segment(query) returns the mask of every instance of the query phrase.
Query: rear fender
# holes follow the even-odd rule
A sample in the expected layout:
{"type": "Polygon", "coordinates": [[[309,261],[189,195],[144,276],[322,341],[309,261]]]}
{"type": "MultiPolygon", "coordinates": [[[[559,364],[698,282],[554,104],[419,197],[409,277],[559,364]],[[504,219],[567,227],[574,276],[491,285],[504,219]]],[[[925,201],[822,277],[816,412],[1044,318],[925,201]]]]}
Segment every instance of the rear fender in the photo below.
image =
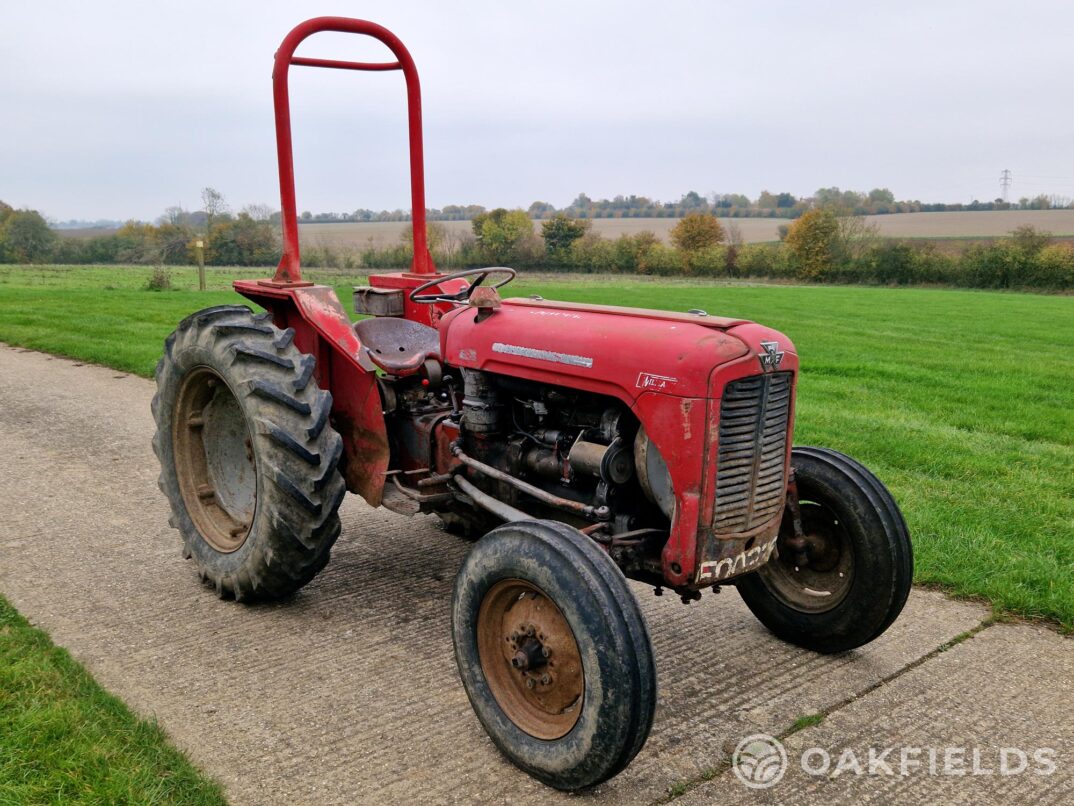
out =
{"type": "Polygon", "coordinates": [[[341,468],[348,490],[360,494],[372,507],[381,504],[385,476],[389,463],[389,447],[381,400],[373,365],[364,355],[351,323],[332,288],[319,285],[285,286],[266,285],[256,281],[236,281],[232,284],[237,292],[269,311],[276,326],[282,329],[293,328],[298,349],[315,357],[316,363],[314,376],[319,386],[332,394],[331,423],[343,439],[343,456],[341,468]]]}

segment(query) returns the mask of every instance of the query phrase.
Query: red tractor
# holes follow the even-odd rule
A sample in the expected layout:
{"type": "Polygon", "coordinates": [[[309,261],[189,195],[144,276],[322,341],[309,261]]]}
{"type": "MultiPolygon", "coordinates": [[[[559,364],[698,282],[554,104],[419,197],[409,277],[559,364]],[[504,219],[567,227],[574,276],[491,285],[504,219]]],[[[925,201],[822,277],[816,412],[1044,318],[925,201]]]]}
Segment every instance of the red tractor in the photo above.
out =
{"type": "Polygon", "coordinates": [[[265,312],[228,304],[187,316],[165,343],[153,406],[161,480],[188,557],[220,596],[245,601],[283,598],[306,584],[325,566],[341,528],[337,510],[347,491],[395,512],[437,514],[449,531],[479,538],[458,572],[452,605],[453,637],[460,676],[478,718],[503,753],[520,768],[556,788],[575,789],[601,782],[624,768],[643,746],[653,721],[657,678],[646,625],[627,580],[637,580],[692,601],[707,587],[734,585],[758,618],[780,638],[820,652],[842,652],[878,637],[900,613],[911,585],[912,555],[907,528],[893,497],[866,467],[833,450],[792,446],[798,355],[787,336],[756,323],[697,310],[673,312],[500,296],[515,271],[496,267],[443,275],[435,269],[426,244],[419,82],[413,61],[398,37],[376,24],[343,18],[316,18],[291,30],[276,53],[273,77],[283,225],[283,256],[273,279],[234,282],[235,289],[265,312]],[[287,86],[290,65],[404,72],[408,92],[414,251],[410,271],[375,275],[355,293],[356,311],[369,316],[353,324],[331,288],[301,280],[287,86]],[[365,34],[387,45],[395,59],[380,64],[295,57],[297,45],[319,30],[365,34]]]}

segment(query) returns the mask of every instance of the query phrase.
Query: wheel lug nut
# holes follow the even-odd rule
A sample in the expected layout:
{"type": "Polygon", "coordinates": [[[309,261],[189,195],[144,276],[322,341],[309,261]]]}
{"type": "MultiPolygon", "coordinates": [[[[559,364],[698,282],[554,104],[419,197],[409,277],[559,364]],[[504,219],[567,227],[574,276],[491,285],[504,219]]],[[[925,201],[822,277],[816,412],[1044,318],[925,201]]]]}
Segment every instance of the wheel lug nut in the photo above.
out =
{"type": "Polygon", "coordinates": [[[550,677],[547,673],[542,675],[541,680],[541,685],[548,685],[551,681],[550,677]]]}
{"type": "Polygon", "coordinates": [[[527,680],[526,684],[528,689],[532,689],[536,686],[534,679],[532,678],[527,678],[527,680]]]}
{"type": "Polygon", "coordinates": [[[541,653],[544,658],[548,658],[550,654],[550,650],[547,646],[543,646],[541,649],[541,653]]]}
{"type": "Polygon", "coordinates": [[[535,632],[534,628],[531,626],[529,626],[526,631],[526,635],[531,637],[534,636],[535,632]]]}

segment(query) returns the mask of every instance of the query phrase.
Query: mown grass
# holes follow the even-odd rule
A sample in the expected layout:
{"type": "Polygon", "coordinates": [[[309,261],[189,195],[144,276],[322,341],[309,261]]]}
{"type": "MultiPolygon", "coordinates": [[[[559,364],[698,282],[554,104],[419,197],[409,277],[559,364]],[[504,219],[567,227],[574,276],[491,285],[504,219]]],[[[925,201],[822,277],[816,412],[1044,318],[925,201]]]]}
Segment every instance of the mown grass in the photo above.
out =
{"type": "MultiPolygon", "coordinates": [[[[746,317],[780,329],[794,341],[802,359],[796,442],[839,448],[867,464],[891,487],[907,518],[915,541],[916,582],[938,586],[958,595],[988,599],[999,611],[1054,621],[1067,630],[1074,630],[1074,297],[946,290],[693,284],[682,280],[667,283],[619,277],[553,277],[539,284],[524,278],[509,289],[520,295],[538,292],[549,298],[684,310],[700,306],[712,313],[746,317]]],[[[34,267],[0,269],[0,340],[101,363],[150,377],[164,338],[184,314],[208,305],[240,300],[227,286],[235,271],[210,271],[210,291],[198,293],[193,269],[173,270],[173,291],[143,292],[149,269],[34,267]]],[[[358,278],[311,271],[310,278],[335,285],[345,307],[350,308],[350,287],[358,278]]]]}
{"type": "Polygon", "coordinates": [[[118,699],[104,692],[67,652],[52,645],[47,635],[29,625],[4,599],[0,597],[0,804],[225,804],[220,787],[204,778],[181,753],[171,747],[160,727],[135,717],[118,699]]]}

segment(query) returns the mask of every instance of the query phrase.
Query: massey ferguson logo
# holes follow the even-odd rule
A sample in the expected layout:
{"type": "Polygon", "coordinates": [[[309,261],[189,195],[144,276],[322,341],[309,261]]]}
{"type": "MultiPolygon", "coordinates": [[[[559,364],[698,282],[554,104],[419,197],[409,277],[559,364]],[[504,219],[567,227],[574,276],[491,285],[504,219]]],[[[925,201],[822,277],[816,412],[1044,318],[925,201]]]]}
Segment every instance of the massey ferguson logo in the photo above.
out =
{"type": "Polygon", "coordinates": [[[769,342],[763,341],[759,343],[763,351],[757,354],[763,371],[770,372],[778,369],[784,357],[784,352],[778,349],[778,342],[773,341],[769,342]]]}

